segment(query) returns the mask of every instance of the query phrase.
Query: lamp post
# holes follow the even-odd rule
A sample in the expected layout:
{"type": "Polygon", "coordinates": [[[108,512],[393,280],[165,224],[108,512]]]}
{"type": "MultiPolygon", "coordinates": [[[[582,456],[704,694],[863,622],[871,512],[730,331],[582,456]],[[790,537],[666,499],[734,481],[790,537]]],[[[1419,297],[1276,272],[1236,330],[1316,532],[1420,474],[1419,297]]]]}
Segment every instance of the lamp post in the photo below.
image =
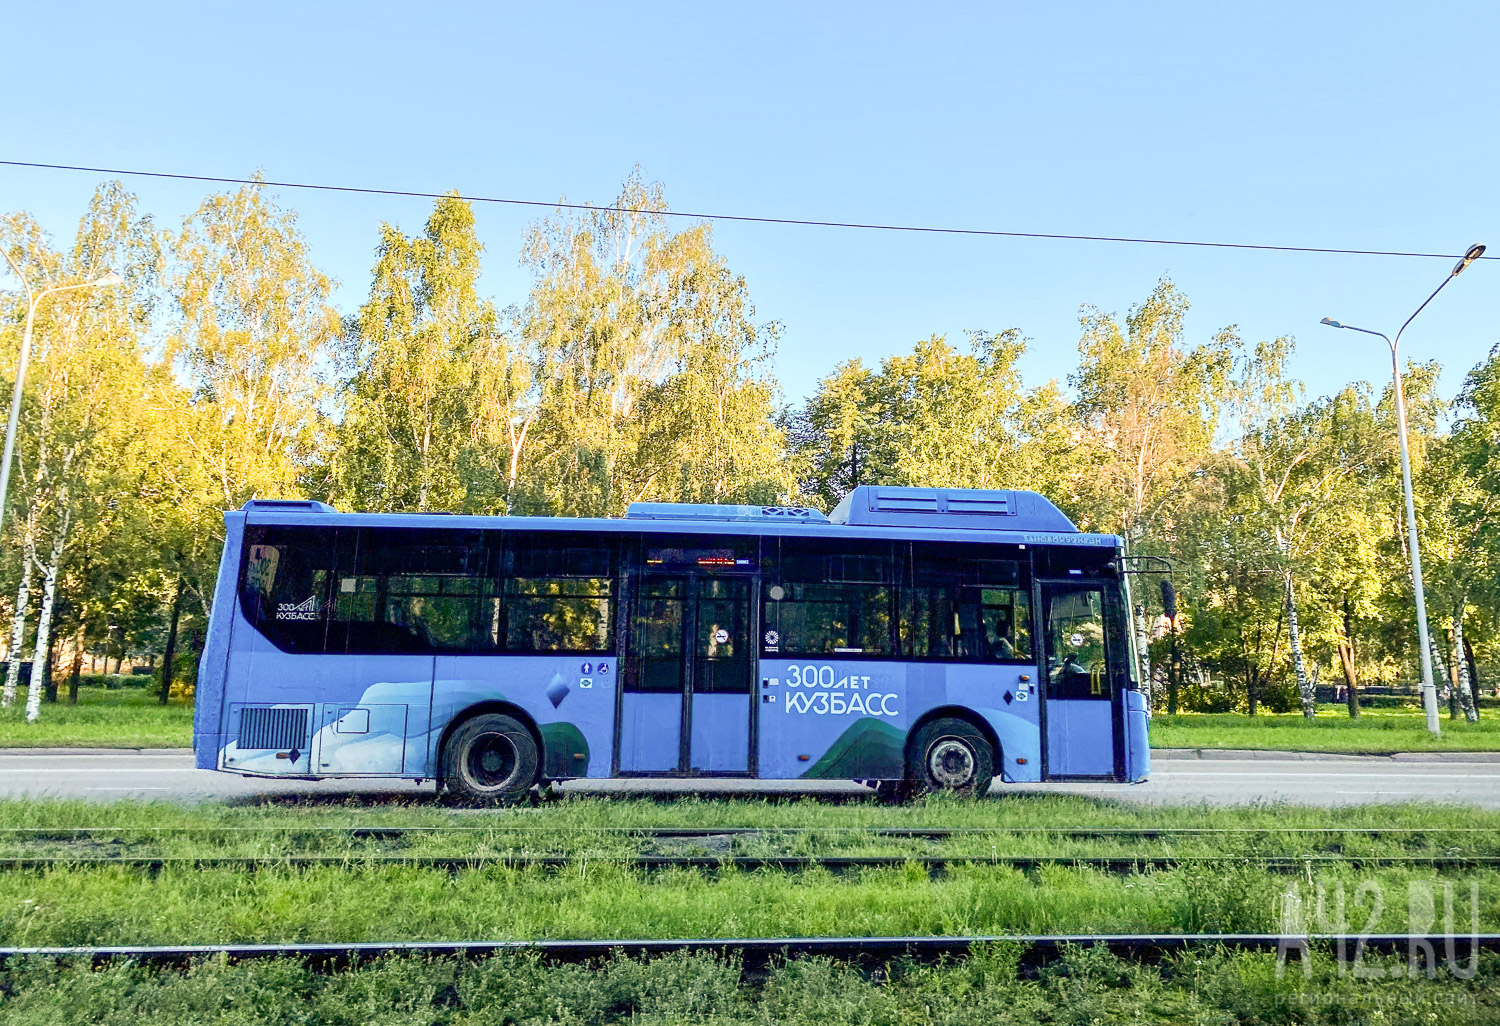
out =
{"type": "Polygon", "coordinates": [[[26,290],[28,298],[28,310],[17,368],[4,444],[3,455],[0,459],[0,530],[3,530],[10,473],[26,372],[29,364],[34,317],[39,302],[47,295],[85,288],[121,285],[124,280],[117,272],[111,271],[92,281],[47,289],[40,292],[34,292],[22,271],[4,248],[0,246],[0,250],[26,290]]]}
{"type": "Polygon", "coordinates": [[[1395,408],[1413,581],[1419,641],[1419,653],[1423,684],[1423,702],[1427,727],[1433,735],[1440,734],[1440,724],[1431,658],[1431,649],[1428,625],[1410,466],[1403,386],[1398,354],[1399,341],[1405,329],[1447,283],[1463,271],[1484,252],[1485,246],[1477,244],[1470,247],[1449,274],[1398,330],[1394,340],[1380,332],[1344,324],[1326,317],[1319,323],[1329,326],[1379,336],[1387,342],[1392,355],[1395,408]]]}

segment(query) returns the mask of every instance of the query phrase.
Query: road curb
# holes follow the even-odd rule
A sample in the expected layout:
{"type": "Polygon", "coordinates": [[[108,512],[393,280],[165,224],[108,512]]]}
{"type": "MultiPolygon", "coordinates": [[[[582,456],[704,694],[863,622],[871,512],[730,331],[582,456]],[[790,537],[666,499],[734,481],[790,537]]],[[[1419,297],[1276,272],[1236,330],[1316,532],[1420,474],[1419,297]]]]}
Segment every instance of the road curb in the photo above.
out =
{"type": "Polygon", "coordinates": [[[1152,761],[1299,761],[1366,762],[1377,760],[1411,763],[1500,763],[1500,752],[1409,752],[1387,753],[1336,753],[1288,751],[1190,748],[1192,749],[1151,749],[1152,761]]]}

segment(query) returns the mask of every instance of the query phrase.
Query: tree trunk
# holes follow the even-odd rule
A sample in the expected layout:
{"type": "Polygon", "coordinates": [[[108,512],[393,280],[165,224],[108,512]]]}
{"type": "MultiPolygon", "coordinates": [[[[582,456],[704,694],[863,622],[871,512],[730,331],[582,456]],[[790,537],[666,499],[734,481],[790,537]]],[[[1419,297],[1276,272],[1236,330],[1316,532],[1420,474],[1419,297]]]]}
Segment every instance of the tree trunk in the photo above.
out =
{"type": "Polygon", "coordinates": [[[74,706],[78,705],[78,696],[83,658],[84,636],[84,629],[80,624],[75,637],[73,658],[69,682],[69,689],[68,704],[74,706]]]}
{"type": "Polygon", "coordinates": [[[176,581],[163,658],[161,687],[159,697],[159,704],[166,705],[170,699],[181,603],[183,595],[183,582],[180,573],[176,581]]]}
{"type": "Polygon", "coordinates": [[[1360,715],[1358,692],[1357,669],[1352,615],[1348,595],[1344,594],[1342,605],[1343,623],[1343,635],[1339,640],[1337,648],[1346,683],[1348,712],[1350,717],[1357,719],[1360,715]]]}
{"type": "Polygon", "coordinates": [[[1453,621],[1453,629],[1456,653],[1455,660],[1458,679],[1457,688],[1462,705],[1465,719],[1472,724],[1478,721],[1476,699],[1472,687],[1466,658],[1463,631],[1463,613],[1466,602],[1461,601],[1455,610],[1453,621]]]}
{"type": "MultiPolygon", "coordinates": [[[[1450,720],[1458,720],[1460,712],[1460,699],[1457,686],[1458,676],[1458,667],[1450,662],[1450,669],[1446,681],[1448,688],[1448,703],[1450,720]]],[[[1453,633],[1450,628],[1444,635],[1448,657],[1452,660],[1455,650],[1453,633]]]]}
{"type": "Polygon", "coordinates": [[[26,718],[28,722],[34,722],[39,718],[42,689],[40,676],[50,651],[50,635],[56,596],[58,572],[63,553],[68,526],[68,517],[65,512],[54,536],[53,544],[48,561],[43,571],[43,595],[33,653],[33,665],[32,686],[28,691],[26,718]]]}
{"type": "Polygon", "coordinates": [[[31,568],[29,560],[24,553],[21,560],[21,576],[14,607],[7,670],[3,687],[0,691],[0,708],[7,708],[15,704],[21,668],[26,616],[29,609],[31,568]]]}
{"type": "Polygon", "coordinates": [[[1476,706],[1476,717],[1478,714],[1478,699],[1483,690],[1483,684],[1479,675],[1477,664],[1472,647],[1466,637],[1462,643],[1464,658],[1470,675],[1471,691],[1475,698],[1476,706]]]}
{"type": "Polygon", "coordinates": [[[1289,649],[1292,659],[1293,667],[1305,718],[1314,718],[1316,713],[1316,697],[1315,686],[1309,679],[1306,670],[1300,638],[1292,575],[1288,572],[1285,577],[1289,649]]]}
{"type": "Polygon", "coordinates": [[[49,637],[49,642],[44,666],[43,687],[43,701],[52,704],[57,704],[57,688],[53,671],[53,667],[56,656],[58,637],[54,631],[49,637]]]}
{"type": "MultiPolygon", "coordinates": [[[[1437,643],[1434,635],[1429,630],[1429,650],[1433,671],[1435,688],[1441,682],[1443,687],[1451,689],[1446,659],[1442,655],[1441,648],[1437,643]]],[[[1440,692],[1437,697],[1441,700],[1444,696],[1440,692]]]]}

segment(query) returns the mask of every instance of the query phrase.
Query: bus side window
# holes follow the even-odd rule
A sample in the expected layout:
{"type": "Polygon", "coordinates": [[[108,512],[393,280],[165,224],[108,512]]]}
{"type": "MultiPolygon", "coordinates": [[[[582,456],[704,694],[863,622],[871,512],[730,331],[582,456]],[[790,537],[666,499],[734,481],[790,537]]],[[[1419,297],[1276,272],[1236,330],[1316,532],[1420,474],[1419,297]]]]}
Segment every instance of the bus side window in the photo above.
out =
{"type": "Polygon", "coordinates": [[[1043,585],[1047,682],[1049,697],[1060,699],[1109,699],[1113,692],[1106,661],[1105,629],[1102,592],[1098,588],[1067,585],[1043,585]]]}
{"type": "Polygon", "coordinates": [[[1029,598],[1021,586],[1018,562],[981,557],[975,547],[918,545],[913,548],[910,582],[901,589],[900,635],[903,658],[965,662],[1028,662],[1031,657],[1029,598]]]}
{"type": "Polygon", "coordinates": [[[892,654],[892,612],[894,593],[890,543],[844,544],[833,550],[827,542],[802,542],[783,542],[779,580],[768,580],[763,595],[763,622],[767,638],[776,638],[776,644],[765,642],[764,653],[785,656],[842,655],[886,656],[892,654]]]}
{"type": "Polygon", "coordinates": [[[975,597],[982,631],[981,635],[983,644],[982,657],[990,660],[1001,661],[1017,659],[1031,660],[1030,620],[1029,599],[1025,591],[996,588],[981,588],[975,597]]]}
{"type": "Polygon", "coordinates": [[[277,525],[252,525],[247,528],[239,598],[244,616],[276,647],[289,652],[318,653],[324,650],[329,602],[329,587],[333,576],[336,533],[335,529],[277,525]]]}
{"type": "Polygon", "coordinates": [[[364,528],[359,533],[358,554],[342,559],[334,593],[329,651],[350,654],[422,654],[435,652],[466,653],[476,648],[479,590],[487,556],[478,531],[445,531],[405,528],[364,528]]]}
{"type": "Polygon", "coordinates": [[[484,588],[481,647],[489,651],[526,652],[608,653],[614,650],[616,548],[615,541],[568,533],[506,531],[503,536],[503,555],[484,588]]]}

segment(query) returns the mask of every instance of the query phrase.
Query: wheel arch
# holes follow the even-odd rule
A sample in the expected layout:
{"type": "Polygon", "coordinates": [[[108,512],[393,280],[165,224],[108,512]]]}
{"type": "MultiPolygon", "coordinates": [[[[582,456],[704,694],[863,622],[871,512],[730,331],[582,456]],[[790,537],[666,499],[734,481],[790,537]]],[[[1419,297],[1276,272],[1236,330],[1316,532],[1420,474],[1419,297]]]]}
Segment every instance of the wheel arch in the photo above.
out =
{"type": "Polygon", "coordinates": [[[455,730],[464,723],[480,715],[495,713],[510,716],[522,724],[531,735],[537,747],[539,770],[546,766],[546,752],[541,733],[533,717],[518,705],[502,700],[486,700],[467,706],[452,717],[440,736],[433,754],[433,778],[440,787],[444,782],[444,753],[449,739],[455,730]]]}
{"type": "Polygon", "coordinates": [[[997,772],[1003,764],[1003,751],[997,735],[993,727],[984,716],[971,708],[954,705],[944,705],[927,711],[912,724],[907,733],[905,748],[905,758],[908,771],[912,765],[912,758],[916,737],[923,728],[935,720],[949,718],[962,720],[974,726],[982,735],[991,748],[993,762],[997,772]]]}

